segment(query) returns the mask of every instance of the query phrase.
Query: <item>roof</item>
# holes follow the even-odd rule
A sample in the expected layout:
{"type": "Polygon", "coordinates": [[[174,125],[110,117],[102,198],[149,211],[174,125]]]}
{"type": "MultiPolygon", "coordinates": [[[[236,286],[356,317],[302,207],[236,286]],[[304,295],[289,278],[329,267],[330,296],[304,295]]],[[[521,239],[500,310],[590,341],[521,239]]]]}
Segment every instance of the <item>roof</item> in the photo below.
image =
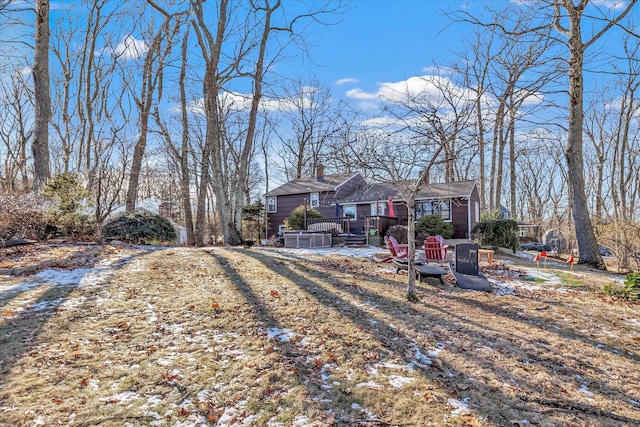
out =
{"type": "Polygon", "coordinates": [[[265,196],[274,196],[300,194],[314,192],[320,192],[335,191],[338,186],[354,176],[354,174],[341,174],[337,175],[325,175],[323,179],[319,180],[315,177],[308,177],[295,179],[284,184],[268,192],[265,196]]]}
{"type": "MultiPolygon", "coordinates": [[[[438,183],[425,185],[417,194],[416,199],[466,198],[471,195],[476,184],[476,181],[458,181],[460,182],[438,183]]],[[[357,189],[356,192],[349,195],[341,200],[342,203],[370,203],[379,200],[386,200],[390,197],[395,201],[400,201],[404,200],[400,192],[392,184],[386,183],[378,183],[364,186],[357,189]]]]}

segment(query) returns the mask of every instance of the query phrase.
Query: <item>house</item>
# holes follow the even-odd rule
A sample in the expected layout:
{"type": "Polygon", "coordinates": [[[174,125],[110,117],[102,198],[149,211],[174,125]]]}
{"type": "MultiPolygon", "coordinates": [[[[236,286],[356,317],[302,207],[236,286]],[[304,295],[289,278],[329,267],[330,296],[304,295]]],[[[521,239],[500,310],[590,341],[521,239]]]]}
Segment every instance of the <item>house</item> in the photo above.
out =
{"type": "MultiPolygon", "coordinates": [[[[432,214],[438,214],[447,222],[451,222],[454,227],[453,239],[469,239],[473,228],[480,220],[480,200],[478,188],[475,181],[461,181],[457,182],[428,184],[416,194],[415,209],[415,219],[432,214]]],[[[365,184],[349,195],[339,201],[344,211],[352,213],[354,218],[351,227],[353,233],[366,233],[371,225],[371,217],[397,217],[397,223],[406,225],[408,218],[408,210],[405,202],[399,191],[389,183],[365,184]]]]}
{"type": "MultiPolygon", "coordinates": [[[[319,166],[316,177],[295,179],[267,193],[266,200],[269,236],[281,233],[284,229],[284,221],[294,209],[302,205],[312,207],[321,212],[324,218],[308,220],[307,225],[320,222],[339,224],[339,232],[364,235],[374,230],[378,233],[384,233],[388,227],[397,224],[407,225],[408,211],[400,192],[390,184],[382,183],[369,183],[358,173],[351,175],[324,175],[324,168],[319,166]]],[[[415,207],[416,219],[431,214],[440,214],[445,221],[451,222],[454,226],[454,239],[469,239],[473,228],[480,220],[480,199],[477,185],[474,180],[448,183],[428,184],[417,194],[415,207]]]]}
{"type": "Polygon", "coordinates": [[[326,218],[342,216],[336,214],[336,205],[342,198],[352,193],[359,186],[367,184],[360,173],[324,176],[324,166],[318,165],[316,177],[310,177],[295,179],[267,193],[265,203],[268,219],[268,236],[280,234],[284,229],[284,221],[296,207],[305,205],[316,209],[326,218]]]}

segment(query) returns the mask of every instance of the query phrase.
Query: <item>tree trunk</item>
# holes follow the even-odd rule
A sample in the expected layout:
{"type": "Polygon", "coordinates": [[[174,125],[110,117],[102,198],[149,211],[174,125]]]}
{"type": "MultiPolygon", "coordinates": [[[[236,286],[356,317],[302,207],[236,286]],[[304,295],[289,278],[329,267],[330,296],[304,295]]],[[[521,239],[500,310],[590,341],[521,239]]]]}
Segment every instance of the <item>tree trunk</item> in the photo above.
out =
{"type": "Polygon", "coordinates": [[[510,120],[508,129],[509,139],[509,145],[510,185],[510,210],[513,218],[516,216],[517,199],[516,188],[517,177],[516,174],[516,161],[515,138],[515,125],[517,108],[513,106],[510,109],[510,120]]]}
{"type": "Polygon", "coordinates": [[[572,210],[579,253],[579,263],[589,265],[601,270],[605,270],[606,266],[599,252],[597,242],[590,218],[584,182],[583,135],[584,106],[583,101],[583,71],[584,49],[580,28],[580,14],[575,13],[570,15],[571,21],[571,30],[569,40],[570,53],[569,64],[569,112],[568,137],[565,155],[567,161],[568,179],[572,189],[572,210]]]}
{"type": "Polygon", "coordinates": [[[186,246],[191,246],[195,245],[195,234],[193,216],[191,204],[190,176],[189,165],[189,129],[187,105],[186,84],[186,71],[189,33],[189,27],[187,27],[182,45],[182,59],[179,82],[181,109],[182,131],[182,139],[181,156],[179,160],[181,173],[180,182],[182,205],[185,219],[186,237],[186,246]]]}
{"type": "Polygon", "coordinates": [[[51,113],[51,100],[49,78],[49,41],[50,37],[49,14],[49,0],[36,0],[35,45],[33,69],[35,108],[35,130],[32,145],[34,169],[34,187],[38,192],[51,176],[48,140],[48,129],[51,113]]]}
{"type": "Polygon", "coordinates": [[[137,200],[139,181],[143,158],[146,146],[149,112],[147,110],[141,114],[140,123],[140,134],[135,146],[129,178],[129,182],[126,197],[126,213],[133,213],[135,210],[135,205],[137,200]]]}
{"type": "Polygon", "coordinates": [[[408,250],[408,274],[407,293],[406,295],[408,300],[414,302],[418,301],[416,293],[415,255],[415,217],[415,194],[407,200],[408,220],[407,228],[408,250]]]}

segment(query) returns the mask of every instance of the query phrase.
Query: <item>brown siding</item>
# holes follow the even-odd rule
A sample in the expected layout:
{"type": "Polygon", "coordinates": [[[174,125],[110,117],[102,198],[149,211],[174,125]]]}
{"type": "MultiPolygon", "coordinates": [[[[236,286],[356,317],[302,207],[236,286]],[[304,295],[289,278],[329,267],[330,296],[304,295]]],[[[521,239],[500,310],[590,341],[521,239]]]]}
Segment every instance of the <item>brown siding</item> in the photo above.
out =
{"type": "Polygon", "coordinates": [[[451,202],[451,207],[452,223],[454,227],[454,234],[452,238],[457,239],[461,239],[468,238],[468,199],[453,199],[451,202]]]}
{"type": "MultiPolygon", "coordinates": [[[[277,196],[277,212],[268,214],[269,223],[268,232],[268,237],[278,234],[279,225],[283,225],[285,220],[291,213],[294,209],[304,204],[305,197],[307,199],[307,203],[309,203],[309,194],[296,194],[292,195],[283,195],[277,196]]],[[[335,217],[335,203],[334,192],[321,192],[320,195],[319,207],[315,208],[317,210],[325,217],[335,217]]]]}
{"type": "MultiPolygon", "coordinates": [[[[468,238],[468,203],[468,199],[452,199],[451,206],[452,223],[454,227],[454,233],[453,238],[460,239],[468,238]]],[[[396,202],[394,205],[394,210],[400,224],[406,224],[408,217],[408,211],[405,204],[396,202]]],[[[359,205],[357,209],[361,209],[359,205]]]]}

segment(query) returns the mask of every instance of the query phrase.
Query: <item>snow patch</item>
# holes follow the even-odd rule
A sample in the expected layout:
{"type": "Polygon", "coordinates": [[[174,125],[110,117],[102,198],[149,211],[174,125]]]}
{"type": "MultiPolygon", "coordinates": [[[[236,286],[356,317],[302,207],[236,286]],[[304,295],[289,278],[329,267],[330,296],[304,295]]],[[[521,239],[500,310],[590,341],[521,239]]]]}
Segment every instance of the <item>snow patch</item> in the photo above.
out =
{"type": "Polygon", "coordinates": [[[587,396],[589,397],[593,397],[594,395],[594,393],[589,390],[587,385],[586,384],[582,384],[579,390],[581,392],[587,396]]]}
{"type": "Polygon", "coordinates": [[[367,381],[369,382],[364,382],[356,384],[355,387],[358,388],[366,388],[377,389],[381,390],[385,388],[384,387],[374,381],[367,381]]]}
{"type": "Polygon", "coordinates": [[[267,335],[268,339],[277,339],[282,342],[288,342],[297,335],[290,330],[285,328],[281,329],[276,327],[277,328],[267,328],[267,335]]]}
{"type": "Polygon", "coordinates": [[[414,378],[398,376],[399,375],[391,375],[389,378],[389,383],[395,388],[402,388],[403,386],[412,382],[415,380],[414,378]]]}
{"type": "Polygon", "coordinates": [[[449,405],[453,407],[452,416],[460,416],[466,414],[472,413],[472,411],[468,405],[470,398],[465,398],[461,401],[453,398],[449,398],[448,401],[449,405]]]}
{"type": "Polygon", "coordinates": [[[131,400],[138,399],[139,397],[136,392],[132,391],[126,391],[124,392],[118,394],[109,397],[98,399],[102,401],[113,402],[126,402],[131,400]]]}
{"type": "Polygon", "coordinates": [[[304,427],[309,425],[310,421],[308,417],[306,416],[298,416],[293,420],[292,425],[294,427],[304,427]]]}
{"type": "Polygon", "coordinates": [[[424,369],[430,367],[433,363],[431,359],[421,352],[416,344],[412,344],[408,347],[414,352],[414,361],[410,365],[416,366],[424,369]]]}

